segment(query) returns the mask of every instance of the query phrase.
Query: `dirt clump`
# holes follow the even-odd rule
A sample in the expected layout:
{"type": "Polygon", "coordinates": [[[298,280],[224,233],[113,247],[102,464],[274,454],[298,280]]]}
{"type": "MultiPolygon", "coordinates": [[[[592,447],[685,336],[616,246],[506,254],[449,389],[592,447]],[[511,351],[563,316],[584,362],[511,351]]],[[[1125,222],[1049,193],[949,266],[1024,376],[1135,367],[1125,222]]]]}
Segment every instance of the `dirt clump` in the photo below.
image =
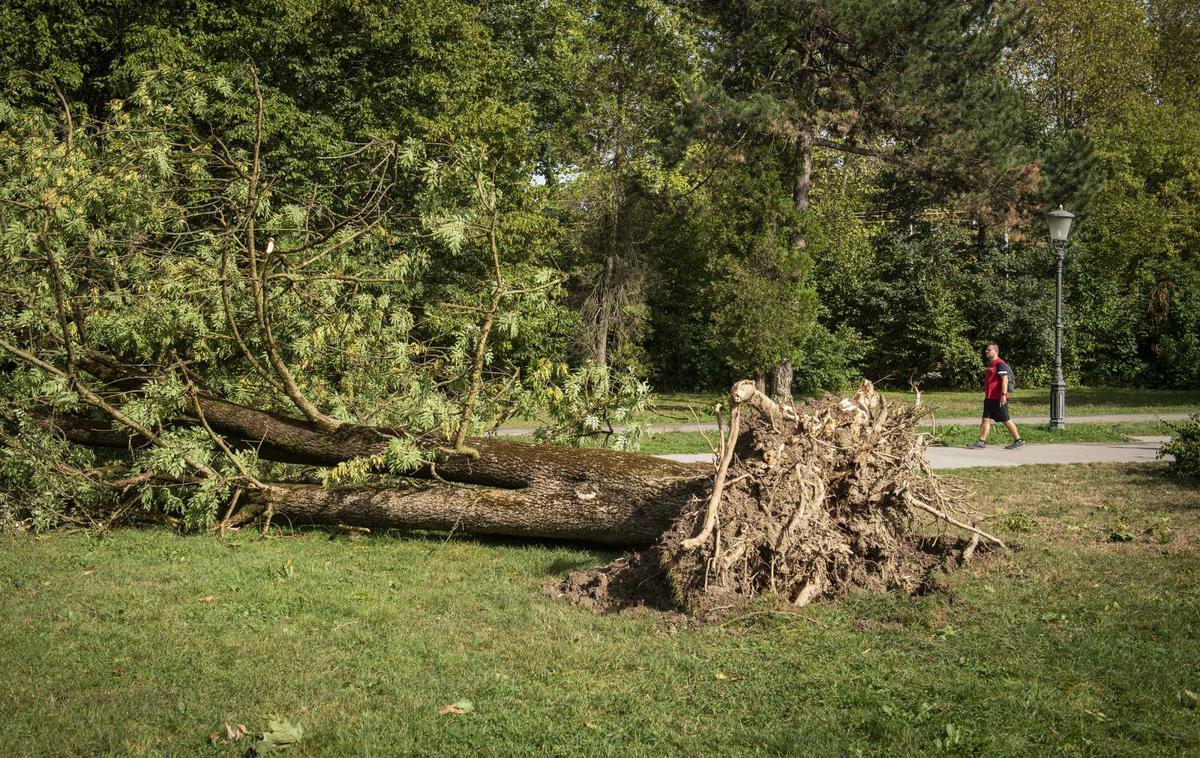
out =
{"type": "Polygon", "coordinates": [[[556,586],[558,593],[602,612],[638,605],[677,609],[699,618],[721,617],[760,596],[771,596],[794,607],[842,595],[854,588],[921,593],[938,587],[938,575],[967,561],[990,544],[1004,544],[978,529],[975,517],[962,506],[966,490],[931,472],[923,454],[929,437],[918,432],[921,407],[890,406],[868,381],[851,396],[814,399],[794,409],[776,404],[745,381],[733,388],[729,433],[723,436],[713,491],[707,502],[694,499],[653,548],[625,555],[604,567],[573,573],[556,586]],[[968,536],[955,539],[945,533],[949,528],[968,536]]]}
{"type": "Polygon", "coordinates": [[[553,597],[566,599],[600,613],[608,613],[636,608],[645,608],[662,611],[678,611],[678,606],[666,581],[666,577],[654,549],[625,553],[602,568],[572,571],[563,579],[554,581],[545,588],[546,594],[553,597]]]}

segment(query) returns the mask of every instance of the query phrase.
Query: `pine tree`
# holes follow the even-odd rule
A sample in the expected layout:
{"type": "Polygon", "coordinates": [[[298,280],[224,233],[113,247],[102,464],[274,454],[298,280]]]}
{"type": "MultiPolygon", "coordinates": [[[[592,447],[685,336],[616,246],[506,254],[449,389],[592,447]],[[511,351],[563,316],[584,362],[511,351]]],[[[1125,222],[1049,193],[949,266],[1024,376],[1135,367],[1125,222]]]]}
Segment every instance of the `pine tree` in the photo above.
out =
{"type": "MultiPolygon", "coordinates": [[[[800,3],[772,0],[703,4],[713,25],[716,74],[710,100],[723,115],[722,123],[732,139],[749,139],[769,145],[787,180],[777,191],[790,193],[794,209],[802,218],[810,208],[814,152],[823,151],[871,156],[887,163],[902,179],[938,186],[941,193],[972,194],[972,214],[986,220],[1012,216],[1015,198],[1035,188],[1036,176],[1022,147],[1029,136],[1028,118],[1020,118],[1021,97],[999,74],[1000,58],[1019,28],[1019,15],[1006,3],[908,0],[885,4],[861,0],[824,0],[800,3]]],[[[776,367],[775,397],[789,400],[791,372],[785,356],[776,367]]],[[[795,247],[803,248],[806,241],[798,225],[792,236],[795,247]]]]}

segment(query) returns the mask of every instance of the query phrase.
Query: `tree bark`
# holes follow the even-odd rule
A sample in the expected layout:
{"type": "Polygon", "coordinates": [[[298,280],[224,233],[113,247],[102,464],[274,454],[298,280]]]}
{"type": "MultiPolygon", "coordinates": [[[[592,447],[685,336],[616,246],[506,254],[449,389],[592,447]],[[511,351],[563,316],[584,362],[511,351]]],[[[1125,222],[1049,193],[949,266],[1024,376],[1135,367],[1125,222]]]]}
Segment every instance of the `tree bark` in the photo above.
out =
{"type": "MultiPolygon", "coordinates": [[[[797,211],[805,212],[809,209],[810,199],[811,178],[813,165],[813,152],[815,133],[815,127],[811,123],[804,126],[801,132],[798,148],[799,153],[793,195],[794,206],[797,211]]],[[[800,237],[798,244],[803,245],[803,241],[800,237]]]]}
{"type": "MultiPolygon", "coordinates": [[[[244,501],[298,523],[349,524],[378,528],[461,529],[472,533],[583,540],[610,545],[644,545],[656,539],[691,498],[704,496],[711,485],[712,468],[706,464],[686,464],[639,454],[599,449],[583,449],[492,438],[469,438],[470,454],[454,453],[446,439],[420,438],[420,445],[441,450],[438,462],[401,475],[415,481],[399,487],[352,487],[328,489],[309,484],[269,483],[263,490],[247,492],[244,501]]],[[[264,460],[322,466],[383,453],[391,439],[406,434],[403,430],[341,423],[335,431],[326,431],[307,419],[287,417],[242,405],[200,392],[195,398],[207,424],[235,447],[254,449],[264,460]]],[[[146,439],[129,432],[113,432],[110,425],[79,417],[46,418],[70,440],[83,445],[124,448],[146,444],[146,439]]],[[[116,377],[117,368],[90,355],[92,370],[116,377]]]]}
{"type": "MultiPolygon", "coordinates": [[[[250,507],[271,508],[276,517],[303,524],[349,524],[373,528],[458,529],[472,533],[581,540],[616,546],[646,545],[659,536],[691,498],[704,496],[711,483],[711,467],[706,464],[685,464],[644,455],[608,450],[571,448],[488,438],[471,438],[469,444],[479,457],[447,452],[441,462],[404,474],[417,481],[398,487],[349,487],[329,489],[310,484],[270,483],[264,490],[247,492],[244,500],[250,507]]],[[[313,422],[280,416],[202,394],[197,397],[207,423],[236,447],[255,449],[261,459],[324,466],[383,452],[398,430],[342,424],[335,432],[321,431],[313,422]]],[[[77,417],[46,419],[74,443],[100,447],[127,448],[147,444],[139,435],[115,431],[100,423],[77,417]]]]}
{"type": "Polygon", "coordinates": [[[793,398],[791,390],[794,372],[792,362],[787,359],[783,359],[772,368],[772,390],[771,397],[777,403],[783,405],[793,405],[793,398]]]}
{"type": "MultiPolygon", "coordinates": [[[[452,454],[437,464],[410,473],[415,478],[438,477],[448,482],[484,486],[437,485],[416,490],[359,487],[334,489],[299,485],[272,487],[253,496],[280,516],[302,523],[345,523],[376,528],[461,529],[470,533],[581,540],[616,546],[648,545],[662,533],[692,497],[701,496],[711,480],[710,466],[683,464],[638,454],[596,449],[580,449],[488,438],[471,438],[469,444],[479,458],[452,454]]],[[[259,453],[265,457],[330,464],[383,451],[394,430],[348,426],[331,435],[307,427],[307,423],[275,418],[222,401],[205,401],[203,410],[211,425],[268,443],[259,453]]]]}
{"type": "Polygon", "coordinates": [[[614,273],[616,252],[613,246],[616,242],[611,242],[606,255],[605,268],[601,285],[594,339],[594,361],[599,368],[607,368],[607,349],[610,326],[610,299],[614,273]]]}
{"type": "Polygon", "coordinates": [[[556,488],[546,488],[543,481],[524,491],[439,484],[409,488],[352,487],[328,489],[313,485],[279,484],[246,496],[250,504],[262,508],[271,507],[276,520],[283,518],[294,524],[346,524],[377,529],[420,529],[533,538],[569,539],[622,547],[650,545],[667,529],[693,496],[700,496],[710,480],[706,473],[700,480],[605,480],[601,486],[576,485],[569,497],[554,496],[556,488]]]}

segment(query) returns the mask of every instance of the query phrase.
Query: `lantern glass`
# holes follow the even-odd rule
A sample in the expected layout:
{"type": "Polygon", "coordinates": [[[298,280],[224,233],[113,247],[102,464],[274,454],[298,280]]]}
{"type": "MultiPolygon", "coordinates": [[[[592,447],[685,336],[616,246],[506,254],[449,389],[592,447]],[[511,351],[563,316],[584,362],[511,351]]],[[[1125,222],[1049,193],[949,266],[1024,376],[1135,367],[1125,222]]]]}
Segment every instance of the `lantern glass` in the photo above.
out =
{"type": "Polygon", "coordinates": [[[1060,205],[1058,209],[1048,214],[1048,222],[1050,235],[1051,239],[1057,242],[1065,242],[1068,238],[1073,221],[1075,215],[1067,211],[1060,205]]]}

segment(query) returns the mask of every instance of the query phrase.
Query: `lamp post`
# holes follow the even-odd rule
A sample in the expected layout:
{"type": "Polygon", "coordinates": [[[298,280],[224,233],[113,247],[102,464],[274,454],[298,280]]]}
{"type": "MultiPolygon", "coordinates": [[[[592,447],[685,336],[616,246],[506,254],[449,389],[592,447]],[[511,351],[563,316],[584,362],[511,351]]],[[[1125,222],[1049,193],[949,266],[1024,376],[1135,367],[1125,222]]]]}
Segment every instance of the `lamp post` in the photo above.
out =
{"type": "Polygon", "coordinates": [[[1056,253],[1055,353],[1054,358],[1054,369],[1051,387],[1050,410],[1050,429],[1055,430],[1065,429],[1065,395],[1066,385],[1063,377],[1061,352],[1063,320],[1062,309],[1062,275],[1065,252],[1074,215],[1061,206],[1048,214],[1048,223],[1051,241],[1056,253]]]}

